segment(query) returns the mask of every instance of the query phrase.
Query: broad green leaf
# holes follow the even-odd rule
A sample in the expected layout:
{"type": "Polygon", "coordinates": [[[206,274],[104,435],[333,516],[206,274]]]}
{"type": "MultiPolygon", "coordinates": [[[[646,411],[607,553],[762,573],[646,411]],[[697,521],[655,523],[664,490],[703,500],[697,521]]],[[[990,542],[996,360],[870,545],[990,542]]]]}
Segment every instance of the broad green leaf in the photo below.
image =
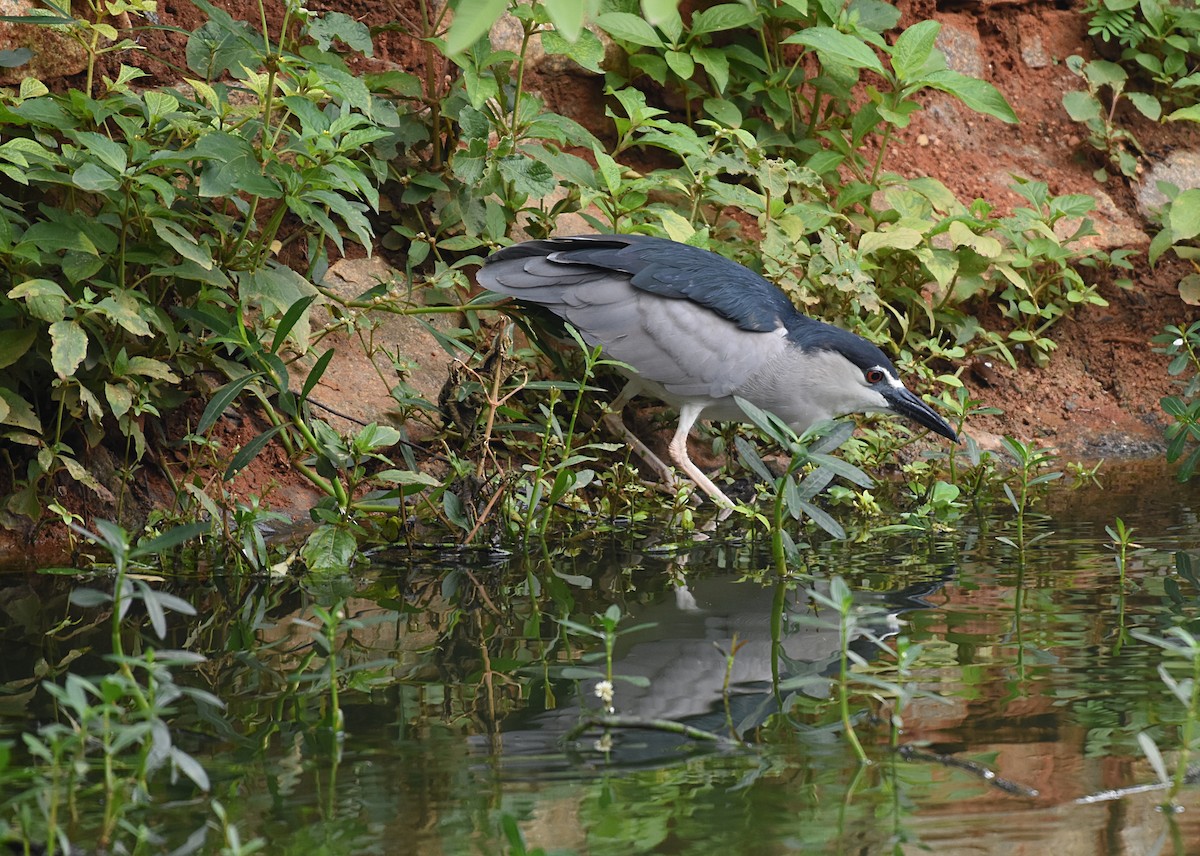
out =
{"type": "Polygon", "coordinates": [[[454,56],[468,49],[489,31],[492,26],[504,13],[508,5],[507,0],[460,0],[454,7],[454,18],[446,38],[445,51],[447,55],[454,56]]]}
{"type": "Polygon", "coordinates": [[[941,28],[941,24],[934,20],[925,20],[905,29],[897,38],[891,52],[891,64],[899,79],[906,82],[918,76],[924,69],[934,49],[936,38],[941,28]]]}
{"type": "Polygon", "coordinates": [[[176,223],[159,218],[152,218],[151,223],[158,237],[186,259],[193,262],[206,270],[212,269],[214,262],[208,246],[199,244],[192,234],[176,223]]]}
{"type": "Polygon", "coordinates": [[[1162,114],[1162,106],[1158,99],[1153,96],[1146,93],[1136,92],[1130,92],[1126,94],[1127,99],[1145,116],[1153,121],[1158,121],[1162,114]]]}
{"type": "Polygon", "coordinates": [[[660,26],[678,15],[679,0],[641,0],[641,5],[644,16],[648,22],[656,26],[660,26]]]}
{"type": "Polygon", "coordinates": [[[335,574],[348,572],[356,550],[357,545],[353,534],[341,527],[325,523],[312,532],[301,549],[301,557],[310,572],[316,574],[335,574]]]}
{"type": "MultiPolygon", "coordinates": [[[[283,315],[299,300],[316,294],[317,290],[310,282],[298,273],[282,265],[273,264],[255,271],[242,271],[238,277],[238,291],[240,299],[248,304],[261,306],[266,316],[283,315]]],[[[302,351],[307,349],[310,331],[309,312],[305,312],[299,319],[290,333],[290,337],[302,351]]]]}
{"type": "Polygon", "coordinates": [[[885,231],[864,233],[859,240],[858,249],[861,254],[866,255],[881,249],[911,249],[921,244],[923,239],[922,235],[918,230],[907,227],[896,227],[885,231]]]}
{"type": "Polygon", "coordinates": [[[188,68],[199,76],[212,81],[228,71],[234,77],[244,77],[243,67],[254,69],[260,65],[260,52],[263,46],[261,37],[256,37],[250,26],[242,21],[235,21],[231,18],[227,24],[211,19],[189,35],[185,50],[185,57],[188,68]]]}
{"type": "Polygon", "coordinates": [[[700,47],[692,47],[691,52],[692,57],[702,66],[712,79],[714,85],[718,92],[724,92],[729,80],[729,59],[725,51],[716,48],[700,47]]]}
{"type": "Polygon", "coordinates": [[[0,336],[0,369],[10,366],[26,353],[36,339],[37,327],[30,326],[28,327],[6,330],[3,336],[0,336]]]}
{"type": "Polygon", "coordinates": [[[665,59],[668,66],[677,76],[684,80],[690,80],[695,71],[695,63],[692,57],[687,53],[679,51],[670,50],[665,53],[665,59]]]}
{"type": "Polygon", "coordinates": [[[133,402],[132,391],[124,384],[115,384],[107,382],[104,384],[105,396],[113,415],[119,418],[129,410],[133,402]]]}
{"type": "Polygon", "coordinates": [[[1094,60],[1084,64],[1083,72],[1088,81],[1097,86],[1109,86],[1119,90],[1128,79],[1128,74],[1119,64],[1102,60],[1094,60]]]}
{"type": "Polygon", "coordinates": [[[597,23],[602,29],[615,39],[647,47],[658,48],[664,47],[662,40],[656,31],[648,22],[639,16],[623,12],[608,12],[598,16],[597,23]]]}
{"type": "Polygon", "coordinates": [[[1179,282],[1178,287],[1181,300],[1187,305],[1200,306],[1200,274],[1192,273],[1184,277],[1179,282]]]}
{"type": "Polygon", "coordinates": [[[603,43],[591,30],[583,29],[572,42],[556,31],[548,30],[541,32],[542,47],[549,54],[566,56],[584,68],[598,74],[603,74],[602,62],[605,55],[603,43]]]}
{"type": "Polygon", "coordinates": [[[89,161],[81,165],[72,175],[72,181],[75,186],[85,191],[92,192],[104,192],[119,188],[119,181],[109,172],[97,164],[89,161]]]}
{"type": "Polygon", "coordinates": [[[103,315],[129,332],[137,336],[150,336],[152,331],[141,314],[142,305],[129,292],[116,292],[114,296],[109,296],[104,298],[96,304],[93,311],[103,315]]]}
{"type": "Polygon", "coordinates": [[[596,5],[595,0],[542,0],[542,4],[555,28],[568,42],[575,42],[579,37],[586,19],[590,14],[594,14],[596,5]]]}
{"type": "Polygon", "coordinates": [[[532,198],[539,199],[552,193],[557,185],[552,172],[546,164],[521,155],[513,155],[499,159],[498,165],[501,175],[513,184],[515,190],[532,198]]]}
{"type": "Polygon", "coordinates": [[[1200,188],[1193,188],[1182,192],[1172,200],[1167,219],[1174,241],[1178,242],[1191,239],[1200,234],[1200,188]]]}
{"type": "Polygon", "coordinates": [[[1019,121],[1015,113],[1002,94],[991,84],[949,69],[943,69],[927,74],[922,80],[931,87],[955,96],[967,106],[975,111],[998,118],[1007,123],[1015,124],[1019,121]]]}
{"type": "Polygon", "coordinates": [[[169,365],[161,361],[141,356],[135,356],[130,359],[125,371],[126,375],[137,375],[166,381],[170,383],[179,383],[181,378],[172,371],[169,365]]]}
{"type": "Polygon", "coordinates": [[[998,240],[989,236],[976,234],[963,222],[956,220],[951,223],[947,230],[947,234],[954,242],[955,246],[968,246],[985,258],[993,259],[1000,255],[1002,248],[998,240]]]}
{"type": "Polygon", "coordinates": [[[357,51],[368,57],[373,56],[373,46],[369,28],[363,23],[342,12],[331,11],[310,20],[307,33],[315,40],[322,51],[328,51],[336,38],[352,49],[357,51]]]}
{"type": "Polygon", "coordinates": [[[236,196],[243,193],[269,198],[277,198],[283,195],[282,188],[278,184],[264,176],[255,150],[251,144],[242,138],[226,132],[211,131],[204,134],[188,152],[203,161],[198,188],[201,196],[206,197],[236,196]]]}
{"type": "Polygon", "coordinates": [[[51,360],[53,368],[60,378],[65,379],[71,377],[86,355],[88,346],[88,337],[83,328],[73,321],[63,320],[50,325],[49,331],[51,339],[51,360]]]}
{"type": "Polygon", "coordinates": [[[884,69],[873,49],[861,40],[843,33],[830,27],[812,27],[790,36],[785,40],[784,44],[800,44],[815,50],[821,55],[855,68],[864,68],[884,74],[884,69]]]}
{"type": "Polygon", "coordinates": [[[1200,122],[1200,105],[1194,105],[1178,109],[1167,115],[1167,119],[1174,121],[1184,120],[1200,122]]]}
{"type": "Polygon", "coordinates": [[[702,34],[746,27],[750,26],[758,21],[759,15],[754,9],[735,3],[728,3],[710,7],[694,13],[691,22],[691,31],[692,35],[702,34]]]}
{"type": "Polygon", "coordinates": [[[128,164],[128,158],[125,147],[102,134],[90,131],[80,131],[69,134],[70,138],[83,147],[118,174],[124,172],[128,164]]]}
{"type": "Polygon", "coordinates": [[[31,405],[23,398],[14,391],[6,387],[0,386],[0,400],[4,406],[4,413],[0,417],[0,423],[15,426],[37,434],[41,433],[41,425],[31,405]]]}

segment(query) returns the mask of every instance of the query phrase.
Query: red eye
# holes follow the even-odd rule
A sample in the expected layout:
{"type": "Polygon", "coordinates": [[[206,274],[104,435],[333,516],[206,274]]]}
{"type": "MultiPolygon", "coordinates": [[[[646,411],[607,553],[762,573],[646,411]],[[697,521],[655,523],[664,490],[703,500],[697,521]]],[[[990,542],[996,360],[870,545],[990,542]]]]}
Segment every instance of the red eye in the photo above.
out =
{"type": "Polygon", "coordinates": [[[865,378],[868,383],[873,385],[879,383],[884,380],[885,374],[879,369],[873,368],[865,371],[865,378]]]}

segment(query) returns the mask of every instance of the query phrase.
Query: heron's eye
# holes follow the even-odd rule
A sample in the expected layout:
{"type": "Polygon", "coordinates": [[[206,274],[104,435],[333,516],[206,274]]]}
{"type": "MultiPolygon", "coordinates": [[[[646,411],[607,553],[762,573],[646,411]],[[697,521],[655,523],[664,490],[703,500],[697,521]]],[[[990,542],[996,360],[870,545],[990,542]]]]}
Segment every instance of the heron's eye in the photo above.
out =
{"type": "Polygon", "coordinates": [[[879,383],[884,380],[885,374],[879,369],[873,368],[865,371],[865,378],[868,383],[873,385],[879,383]]]}

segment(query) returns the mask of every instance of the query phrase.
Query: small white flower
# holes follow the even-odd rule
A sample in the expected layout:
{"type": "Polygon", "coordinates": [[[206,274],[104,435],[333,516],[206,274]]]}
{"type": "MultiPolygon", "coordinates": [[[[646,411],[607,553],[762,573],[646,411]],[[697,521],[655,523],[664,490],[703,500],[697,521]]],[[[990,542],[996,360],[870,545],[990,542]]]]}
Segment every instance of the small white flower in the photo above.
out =
{"type": "Polygon", "coordinates": [[[613,685],[611,681],[605,680],[597,683],[593,693],[602,700],[607,710],[611,711],[614,691],[613,685]]]}
{"type": "Polygon", "coordinates": [[[1184,342],[1182,338],[1177,338],[1172,342],[1172,346],[1177,348],[1183,346],[1184,342]]]}
{"type": "Polygon", "coordinates": [[[611,732],[606,731],[599,739],[595,741],[594,746],[595,751],[605,753],[612,751],[612,737],[611,732]]]}

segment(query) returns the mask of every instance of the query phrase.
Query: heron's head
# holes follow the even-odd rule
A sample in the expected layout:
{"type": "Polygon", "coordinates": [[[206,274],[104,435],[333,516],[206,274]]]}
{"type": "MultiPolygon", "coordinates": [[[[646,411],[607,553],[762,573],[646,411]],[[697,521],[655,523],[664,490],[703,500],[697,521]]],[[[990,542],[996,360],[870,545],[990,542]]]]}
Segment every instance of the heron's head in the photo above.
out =
{"type": "Polygon", "coordinates": [[[812,332],[797,343],[795,336],[792,341],[803,349],[806,360],[811,362],[812,372],[807,372],[810,394],[819,397],[834,415],[862,412],[887,412],[901,416],[947,439],[957,442],[957,433],[939,414],[903,384],[894,365],[878,347],[856,335],[824,323],[821,330],[812,332]]]}

